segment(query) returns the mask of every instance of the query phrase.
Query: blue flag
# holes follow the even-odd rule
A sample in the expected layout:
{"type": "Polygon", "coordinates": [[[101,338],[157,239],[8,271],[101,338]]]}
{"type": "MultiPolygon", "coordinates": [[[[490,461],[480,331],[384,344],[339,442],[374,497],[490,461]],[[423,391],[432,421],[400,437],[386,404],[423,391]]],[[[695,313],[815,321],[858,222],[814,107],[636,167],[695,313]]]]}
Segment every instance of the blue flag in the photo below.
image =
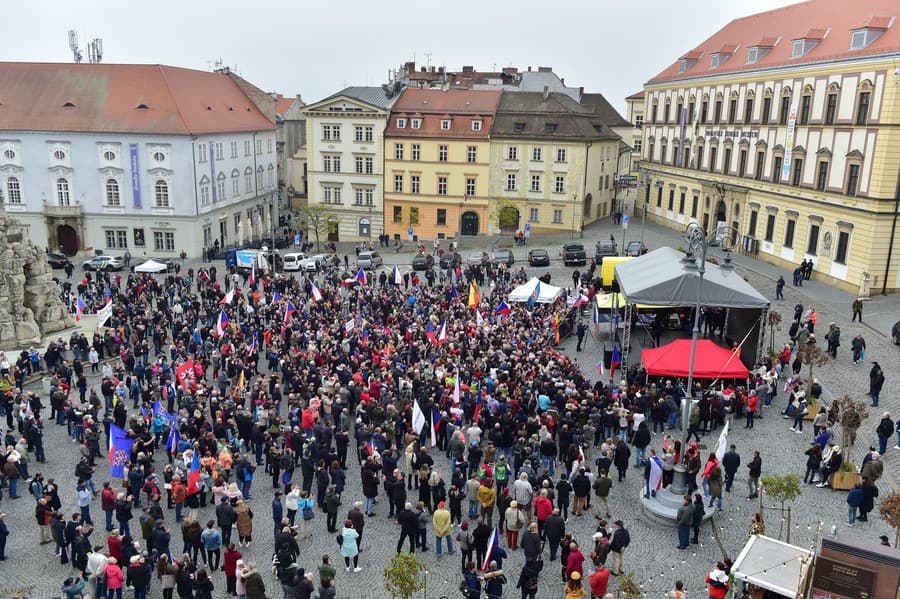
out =
{"type": "Polygon", "coordinates": [[[130,458],[131,450],[134,440],[126,437],[126,431],[114,424],[110,424],[110,432],[111,446],[109,450],[110,476],[114,478],[124,478],[125,472],[125,464],[130,458]]]}

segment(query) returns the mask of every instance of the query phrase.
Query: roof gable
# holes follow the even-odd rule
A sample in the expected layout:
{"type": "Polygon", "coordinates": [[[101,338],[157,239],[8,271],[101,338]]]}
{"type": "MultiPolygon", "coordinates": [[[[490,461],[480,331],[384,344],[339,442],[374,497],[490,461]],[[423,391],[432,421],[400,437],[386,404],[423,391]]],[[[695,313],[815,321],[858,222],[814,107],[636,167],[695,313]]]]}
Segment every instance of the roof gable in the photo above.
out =
{"type": "Polygon", "coordinates": [[[304,112],[323,112],[339,116],[343,114],[350,116],[354,114],[377,113],[385,113],[386,109],[375,106],[369,103],[347,95],[337,94],[312,104],[306,105],[303,109],[304,112]]]}

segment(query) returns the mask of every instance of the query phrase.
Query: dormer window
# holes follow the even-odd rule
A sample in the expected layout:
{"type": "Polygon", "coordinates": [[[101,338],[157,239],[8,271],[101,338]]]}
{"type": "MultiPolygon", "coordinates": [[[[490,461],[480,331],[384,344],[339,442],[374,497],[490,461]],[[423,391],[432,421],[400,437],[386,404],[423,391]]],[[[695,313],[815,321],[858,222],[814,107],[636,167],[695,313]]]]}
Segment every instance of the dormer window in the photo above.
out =
{"type": "Polygon", "coordinates": [[[451,120],[447,119],[442,119],[440,122],[440,129],[445,131],[450,129],[451,125],[451,120]]]}
{"type": "Polygon", "coordinates": [[[411,120],[411,128],[414,129],[420,129],[421,125],[421,119],[415,118],[411,120]]]}
{"type": "Polygon", "coordinates": [[[711,68],[716,68],[728,60],[731,55],[727,53],[713,53],[711,56],[711,68]]]}
{"type": "Polygon", "coordinates": [[[792,45],[792,51],[791,58],[795,58],[802,57],[805,53],[805,44],[806,40],[800,39],[802,40],[793,40],[792,45]]]}
{"type": "Polygon", "coordinates": [[[682,73],[692,67],[696,62],[696,60],[683,58],[679,60],[678,73],[682,73]]]}
{"type": "Polygon", "coordinates": [[[814,49],[821,41],[827,32],[822,30],[814,29],[809,31],[806,36],[792,41],[792,51],[791,58],[799,58],[804,56],[814,49]]]}
{"type": "Polygon", "coordinates": [[[525,128],[525,122],[515,122],[514,125],[514,131],[518,133],[524,132],[525,128]]]}
{"type": "Polygon", "coordinates": [[[150,107],[147,104],[141,103],[136,106],[136,109],[141,110],[149,110],[150,107]]]}
{"type": "Polygon", "coordinates": [[[476,131],[481,131],[482,127],[482,121],[477,119],[472,121],[472,130],[478,132],[476,131]]]}
{"type": "Polygon", "coordinates": [[[404,118],[397,118],[396,123],[397,128],[400,129],[406,128],[406,119],[404,118]]]}
{"type": "Polygon", "coordinates": [[[883,34],[884,30],[878,29],[865,28],[852,31],[851,38],[850,50],[860,50],[865,48],[883,34]]]}

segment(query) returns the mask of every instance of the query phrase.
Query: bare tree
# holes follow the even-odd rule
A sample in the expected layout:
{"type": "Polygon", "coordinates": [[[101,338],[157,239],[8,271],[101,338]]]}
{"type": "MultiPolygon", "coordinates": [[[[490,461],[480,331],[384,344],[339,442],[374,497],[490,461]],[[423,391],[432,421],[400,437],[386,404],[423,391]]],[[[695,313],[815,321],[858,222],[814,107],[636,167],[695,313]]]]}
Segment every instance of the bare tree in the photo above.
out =
{"type": "Polygon", "coordinates": [[[298,210],[299,214],[298,219],[306,224],[309,231],[315,235],[317,252],[320,251],[320,235],[328,231],[330,219],[335,218],[335,214],[331,211],[328,205],[317,203],[311,203],[306,206],[302,207],[298,210]]]}
{"type": "Polygon", "coordinates": [[[807,381],[808,385],[813,382],[813,375],[814,367],[825,366],[829,361],[831,357],[816,344],[811,344],[799,349],[798,354],[803,364],[809,366],[807,381]]]}
{"type": "Polygon", "coordinates": [[[767,316],[767,324],[769,328],[769,353],[775,353],[775,336],[774,334],[776,330],[781,330],[782,315],[778,311],[770,310],[767,316]]]}

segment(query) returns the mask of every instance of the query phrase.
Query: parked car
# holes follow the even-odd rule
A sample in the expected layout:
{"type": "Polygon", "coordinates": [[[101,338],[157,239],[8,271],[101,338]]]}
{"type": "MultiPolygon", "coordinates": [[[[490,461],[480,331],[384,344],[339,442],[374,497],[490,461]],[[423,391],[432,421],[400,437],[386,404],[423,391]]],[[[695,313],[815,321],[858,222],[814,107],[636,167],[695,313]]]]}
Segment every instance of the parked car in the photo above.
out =
{"type": "Polygon", "coordinates": [[[342,260],[335,254],[317,254],[300,261],[300,268],[305,272],[315,272],[326,269],[332,266],[340,266],[342,260]]]}
{"type": "Polygon", "coordinates": [[[576,265],[586,265],[586,253],[582,244],[568,244],[563,246],[562,255],[563,253],[563,261],[565,266],[576,265]]]}
{"type": "Polygon", "coordinates": [[[550,266],[550,254],[545,250],[538,248],[532,250],[528,250],[528,262],[529,266],[550,266]]]}
{"type": "Polygon", "coordinates": [[[62,269],[72,262],[65,256],[61,254],[55,253],[48,253],[47,256],[47,261],[52,269],[62,269]]]}
{"type": "Polygon", "coordinates": [[[439,264],[440,268],[444,270],[452,268],[459,264],[460,258],[457,253],[446,252],[442,254],[439,260],[439,264]]]}
{"type": "Polygon", "coordinates": [[[434,263],[434,257],[430,254],[418,254],[413,257],[412,264],[413,271],[423,271],[432,270],[434,263]]]}
{"type": "Polygon", "coordinates": [[[494,258],[494,262],[498,264],[505,264],[510,267],[515,263],[514,256],[511,250],[507,249],[500,249],[495,252],[494,258]]]}
{"type": "Polygon", "coordinates": [[[360,268],[371,270],[377,269],[383,265],[383,259],[377,251],[366,251],[360,253],[357,257],[357,267],[360,268]]]}
{"type": "Polygon", "coordinates": [[[595,245],[595,259],[598,264],[602,263],[603,258],[609,256],[615,256],[618,254],[616,241],[612,240],[598,240],[595,245]]]}
{"type": "Polygon", "coordinates": [[[632,241],[627,244],[625,252],[625,256],[636,257],[647,253],[647,249],[645,245],[639,241],[632,241]]]}
{"type": "Polygon", "coordinates": [[[546,249],[535,248],[530,250],[528,254],[528,261],[530,266],[550,266],[550,256],[546,249]]]}
{"type": "Polygon", "coordinates": [[[893,325],[892,330],[892,339],[895,344],[900,345],[900,320],[893,325]]]}
{"type": "Polygon", "coordinates": [[[124,260],[121,256],[99,255],[87,260],[82,264],[82,268],[86,271],[94,271],[107,270],[118,271],[124,269],[124,260]]]}
{"type": "Polygon", "coordinates": [[[490,257],[488,253],[484,251],[473,251],[468,254],[467,259],[467,265],[485,265],[490,262],[490,257]]]}
{"type": "Polygon", "coordinates": [[[301,263],[307,259],[306,253],[298,252],[291,252],[293,253],[288,253],[283,256],[283,267],[284,271],[299,271],[301,268],[301,263]]]}

